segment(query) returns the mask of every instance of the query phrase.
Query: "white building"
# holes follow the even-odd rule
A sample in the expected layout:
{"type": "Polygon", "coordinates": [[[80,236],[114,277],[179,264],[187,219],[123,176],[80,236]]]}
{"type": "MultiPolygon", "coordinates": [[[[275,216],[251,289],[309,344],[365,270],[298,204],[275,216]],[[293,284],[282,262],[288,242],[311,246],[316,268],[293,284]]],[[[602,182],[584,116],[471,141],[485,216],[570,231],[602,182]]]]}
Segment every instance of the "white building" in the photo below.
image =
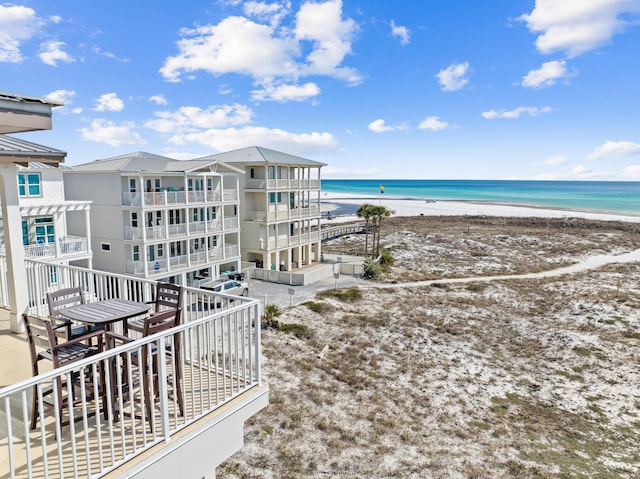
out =
{"type": "Polygon", "coordinates": [[[213,159],[180,161],[144,152],[138,152],[75,166],[65,171],[65,192],[68,198],[92,200],[92,243],[94,268],[105,271],[129,274],[136,276],[190,286],[240,269],[239,183],[241,170],[213,159]]]}
{"type": "Polygon", "coordinates": [[[241,168],[244,172],[241,187],[242,196],[240,201],[242,234],[241,245],[243,261],[255,263],[257,268],[274,269],[290,271],[319,261],[321,253],[320,224],[321,212],[320,208],[321,194],[320,168],[326,164],[256,146],[208,156],[200,160],[214,160],[241,168]]]}
{"type": "MultiPolygon", "coordinates": [[[[17,165],[18,191],[22,238],[25,258],[87,267],[91,269],[92,261],[91,245],[88,239],[91,235],[90,222],[90,201],[71,201],[65,199],[62,170],[54,166],[37,162],[29,162],[28,167],[17,165]]],[[[0,255],[5,256],[4,240],[1,242],[0,255]]]]}

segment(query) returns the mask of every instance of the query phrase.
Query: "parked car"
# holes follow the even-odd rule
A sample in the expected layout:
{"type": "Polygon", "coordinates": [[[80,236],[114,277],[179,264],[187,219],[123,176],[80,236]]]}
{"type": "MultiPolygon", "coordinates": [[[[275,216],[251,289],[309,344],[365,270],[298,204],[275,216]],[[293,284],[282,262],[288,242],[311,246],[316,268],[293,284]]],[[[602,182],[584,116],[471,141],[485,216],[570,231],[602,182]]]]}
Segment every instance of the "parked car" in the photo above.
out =
{"type": "Polygon", "coordinates": [[[225,281],[210,283],[200,286],[204,289],[213,290],[211,291],[218,292],[239,296],[248,296],[248,283],[243,281],[233,280],[225,281]]]}
{"type": "MultiPolygon", "coordinates": [[[[248,282],[236,280],[227,280],[225,281],[214,281],[203,284],[200,287],[207,290],[213,291],[217,293],[222,293],[235,296],[248,296],[249,290],[248,282]]],[[[215,307],[220,307],[222,303],[218,302],[215,307]]]]}

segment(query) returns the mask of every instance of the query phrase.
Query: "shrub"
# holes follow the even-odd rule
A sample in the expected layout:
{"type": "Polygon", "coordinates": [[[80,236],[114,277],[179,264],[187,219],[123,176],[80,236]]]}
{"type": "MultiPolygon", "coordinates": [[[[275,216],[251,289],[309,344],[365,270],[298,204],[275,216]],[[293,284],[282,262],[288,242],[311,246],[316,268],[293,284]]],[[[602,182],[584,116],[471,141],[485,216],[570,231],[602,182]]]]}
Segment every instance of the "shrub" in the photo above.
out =
{"type": "Polygon", "coordinates": [[[366,259],[363,265],[363,271],[364,269],[363,275],[366,279],[371,280],[378,280],[382,275],[383,271],[382,267],[379,263],[374,260],[366,259]]]}
{"type": "Polygon", "coordinates": [[[319,303],[311,301],[308,301],[303,303],[304,307],[305,306],[312,311],[316,313],[322,313],[325,309],[324,305],[321,303],[319,303]]]}
{"type": "Polygon", "coordinates": [[[275,318],[281,315],[281,312],[277,305],[273,304],[267,304],[263,315],[263,319],[261,325],[263,329],[269,328],[273,328],[278,329],[279,322],[275,318]]]}

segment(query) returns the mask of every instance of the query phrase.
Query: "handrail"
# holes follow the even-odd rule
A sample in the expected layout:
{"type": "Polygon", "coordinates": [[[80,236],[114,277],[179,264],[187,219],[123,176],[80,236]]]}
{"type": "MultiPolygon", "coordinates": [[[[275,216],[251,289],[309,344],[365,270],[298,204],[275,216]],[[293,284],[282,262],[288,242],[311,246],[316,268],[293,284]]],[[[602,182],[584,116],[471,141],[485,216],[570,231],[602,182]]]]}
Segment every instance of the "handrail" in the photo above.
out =
{"type": "MultiPolygon", "coordinates": [[[[46,469],[51,477],[76,476],[100,478],[156,444],[169,441],[177,432],[217,409],[260,383],[260,301],[207,292],[196,288],[186,288],[185,303],[185,323],[164,332],[142,338],[1,389],[0,394],[0,415],[6,415],[6,431],[0,431],[0,437],[6,437],[11,478],[19,468],[28,467],[27,477],[42,477],[42,471],[46,469]],[[129,393],[128,386],[135,378],[142,384],[140,373],[130,368],[122,374],[124,362],[130,363],[134,355],[141,357],[144,345],[155,344],[159,354],[159,388],[153,418],[146,417],[142,398],[129,393]],[[64,409],[62,418],[57,410],[43,414],[42,392],[59,380],[66,381],[65,391],[70,395],[72,378],[78,378],[80,393],[75,396],[78,402],[76,407],[64,409]],[[182,388],[184,392],[184,416],[180,415],[176,400],[168,394],[169,390],[175,391],[176,375],[170,373],[174,366],[165,363],[165,356],[175,352],[176,337],[180,339],[179,359],[182,370],[182,388]],[[40,411],[38,428],[29,431],[30,394],[35,389],[40,411]],[[224,309],[205,310],[206,301],[220,300],[237,300],[235,304],[224,309]],[[71,419],[69,426],[60,426],[66,417],[71,419]],[[167,343],[172,347],[168,351],[158,345],[167,343]],[[116,415],[115,409],[124,413],[116,415]]],[[[153,389],[150,397],[157,396],[153,389]]]]}

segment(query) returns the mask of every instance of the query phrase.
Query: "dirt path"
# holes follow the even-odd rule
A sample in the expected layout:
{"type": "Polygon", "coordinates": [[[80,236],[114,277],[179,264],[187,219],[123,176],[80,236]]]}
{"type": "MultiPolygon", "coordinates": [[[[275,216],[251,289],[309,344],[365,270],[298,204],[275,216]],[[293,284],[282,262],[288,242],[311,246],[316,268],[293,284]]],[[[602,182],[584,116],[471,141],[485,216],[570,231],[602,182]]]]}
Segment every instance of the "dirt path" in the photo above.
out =
{"type": "Polygon", "coordinates": [[[640,249],[619,255],[598,255],[590,257],[583,261],[572,265],[551,270],[532,273],[509,275],[483,276],[476,277],[454,278],[448,278],[413,282],[395,283],[371,283],[367,286],[386,289],[426,286],[435,284],[454,283],[480,282],[515,279],[529,279],[554,277],[582,272],[599,268],[607,264],[616,263],[623,263],[640,262],[640,249]]]}

